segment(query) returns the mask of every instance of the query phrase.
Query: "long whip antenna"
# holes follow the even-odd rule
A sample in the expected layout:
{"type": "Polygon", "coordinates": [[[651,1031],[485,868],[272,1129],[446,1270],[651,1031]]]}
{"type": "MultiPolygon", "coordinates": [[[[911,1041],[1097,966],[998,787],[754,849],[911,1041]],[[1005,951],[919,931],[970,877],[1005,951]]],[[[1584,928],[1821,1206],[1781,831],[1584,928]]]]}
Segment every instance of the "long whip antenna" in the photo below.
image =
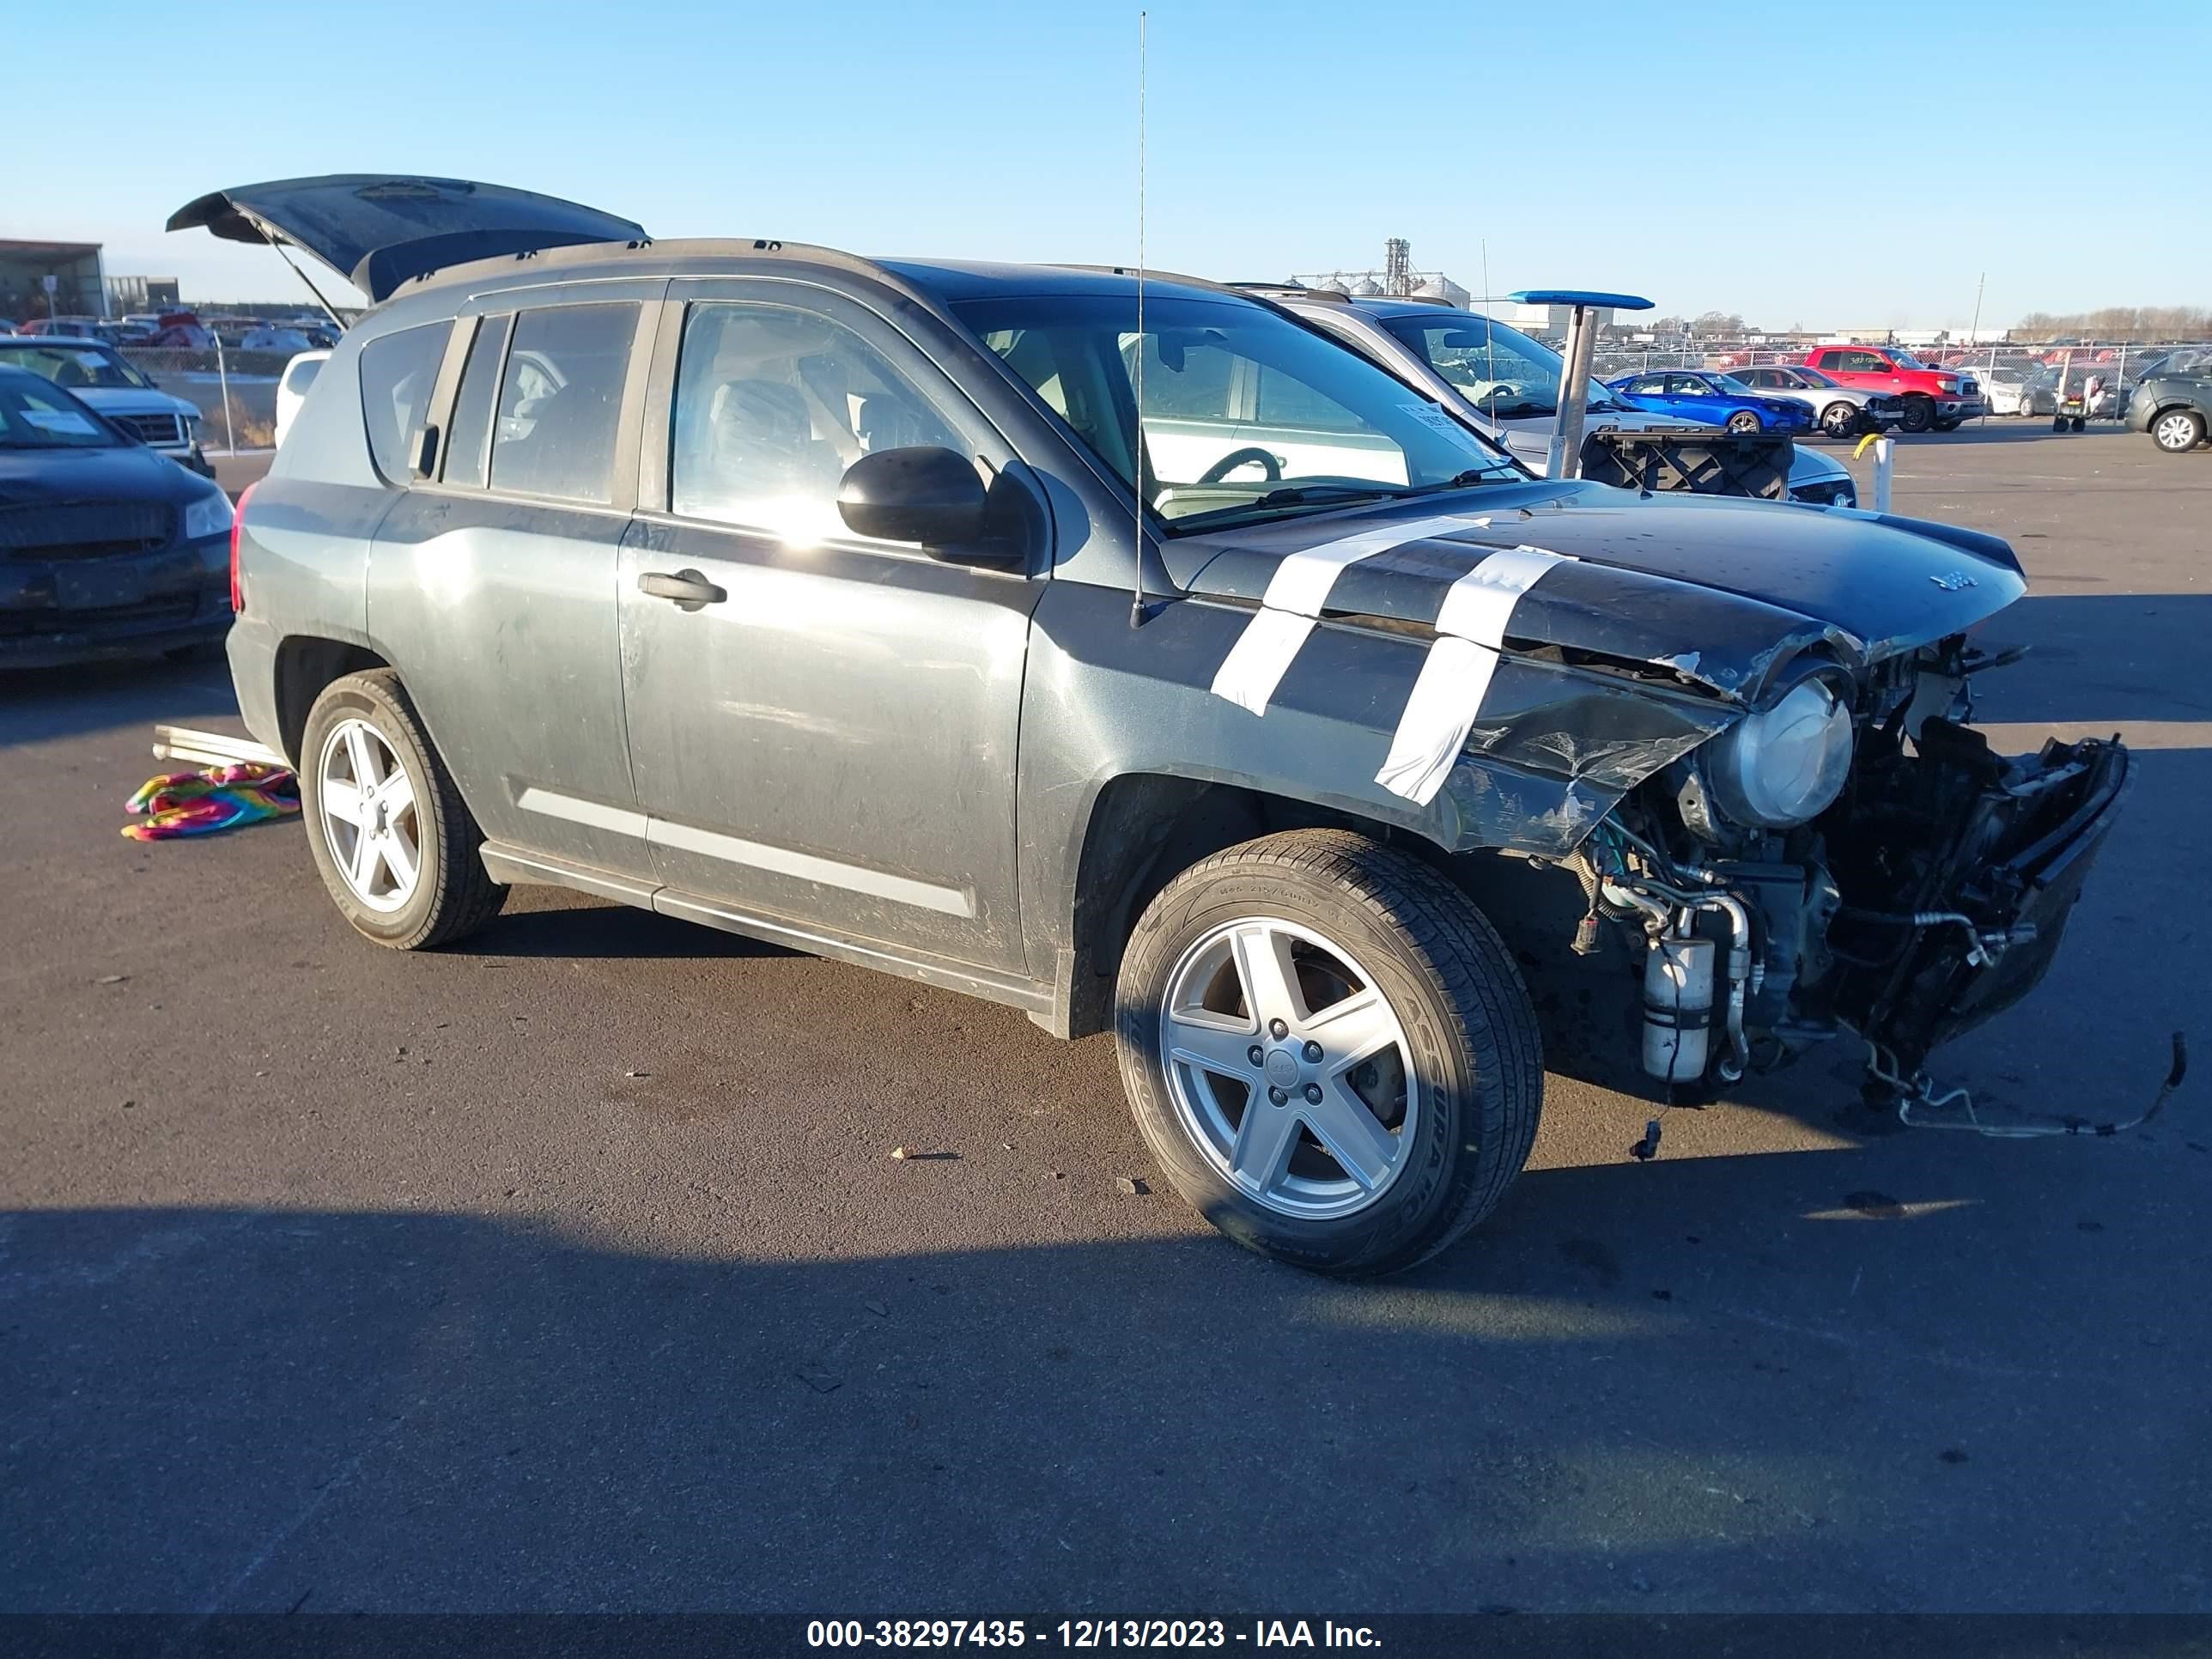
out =
{"type": "MultiPolygon", "coordinates": [[[[1488,268],[1486,237],[1480,240],[1481,276],[1486,319],[1492,318],[1488,308],[1492,300],[1488,268]]],[[[1495,387],[1495,337],[1486,320],[1485,333],[1487,357],[1486,374],[1492,386],[1495,387]]],[[[1495,419],[1496,400],[1493,390],[1491,413],[1495,419]]],[[[1502,443],[1502,432],[1499,435],[1502,443]]]]}
{"type": "Polygon", "coordinates": [[[1139,9],[1138,129],[1138,258],[1136,269],[1136,332],[1134,378],[1135,428],[1132,450],[1135,483],[1134,546],[1135,565],[1130,623],[1132,629],[1141,626],[1145,617],[1145,514],[1147,503],[1146,461],[1144,434],[1146,228],[1146,11],[1139,9]]]}

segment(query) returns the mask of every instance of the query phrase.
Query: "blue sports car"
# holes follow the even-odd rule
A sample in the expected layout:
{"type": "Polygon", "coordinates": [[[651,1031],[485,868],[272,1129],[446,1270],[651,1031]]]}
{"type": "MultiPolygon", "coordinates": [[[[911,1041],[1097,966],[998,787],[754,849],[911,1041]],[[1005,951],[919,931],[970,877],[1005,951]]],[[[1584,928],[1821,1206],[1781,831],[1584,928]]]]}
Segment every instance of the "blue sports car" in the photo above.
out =
{"type": "Polygon", "coordinates": [[[1669,369],[1648,371],[1615,378],[1605,384],[1632,406],[1739,433],[1766,432],[1793,433],[1809,430],[1813,417],[1804,404],[1765,395],[1727,374],[1709,370],[1669,369]]]}

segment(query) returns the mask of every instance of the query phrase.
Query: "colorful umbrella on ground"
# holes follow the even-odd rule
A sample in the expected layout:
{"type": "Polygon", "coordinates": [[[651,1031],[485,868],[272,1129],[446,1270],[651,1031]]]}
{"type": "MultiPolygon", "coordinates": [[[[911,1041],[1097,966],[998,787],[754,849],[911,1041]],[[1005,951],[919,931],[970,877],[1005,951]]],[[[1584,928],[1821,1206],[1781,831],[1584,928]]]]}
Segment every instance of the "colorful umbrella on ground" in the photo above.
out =
{"type": "Polygon", "coordinates": [[[139,820],[122,827],[123,836],[143,842],[212,833],[246,823],[295,814],[300,811],[298,780],[289,769],[256,763],[241,763],[165,775],[151,779],[130,799],[125,810],[139,820]]]}

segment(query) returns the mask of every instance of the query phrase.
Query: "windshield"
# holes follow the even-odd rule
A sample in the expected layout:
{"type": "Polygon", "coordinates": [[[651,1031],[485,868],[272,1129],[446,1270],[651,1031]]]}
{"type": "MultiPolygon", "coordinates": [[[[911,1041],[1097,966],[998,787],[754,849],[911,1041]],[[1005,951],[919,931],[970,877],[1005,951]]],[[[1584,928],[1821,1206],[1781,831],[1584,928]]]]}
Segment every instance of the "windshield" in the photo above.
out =
{"type": "Polygon", "coordinates": [[[0,346],[0,365],[27,369],[68,390],[112,388],[152,389],[152,381],[118,355],[105,347],[57,344],[0,346]]]}
{"type": "Polygon", "coordinates": [[[115,447],[120,440],[72,397],[45,384],[14,376],[0,376],[0,446],[12,449],[115,447]]]}
{"type": "MultiPolygon", "coordinates": [[[[1503,420],[1555,416],[1565,363],[1561,355],[1511,328],[1471,313],[1446,313],[1436,318],[1415,315],[1382,320],[1382,326],[1455,386],[1491,419],[1503,420]]],[[[1604,411],[1618,406],[1610,392],[1594,380],[1586,387],[1586,407],[1604,411]]]]}
{"type": "Polygon", "coordinates": [[[1732,374],[1715,373],[1709,378],[1720,392],[1725,395],[1756,396],[1756,388],[1732,374]]]}
{"type": "Polygon", "coordinates": [[[1135,331],[1134,297],[1068,296],[978,299],[955,303],[953,311],[1048,404],[1111,471],[1134,485],[1140,470],[1131,456],[1139,373],[1143,379],[1142,495],[1170,534],[1346,504],[1522,478],[1520,470],[1457,418],[1359,356],[1264,307],[1230,299],[1147,298],[1141,341],[1135,331]]]}
{"type": "Polygon", "coordinates": [[[1925,369],[1929,367],[1917,359],[1910,352],[1902,349],[1892,349],[1889,355],[1896,367],[1910,369],[1925,369]]]}

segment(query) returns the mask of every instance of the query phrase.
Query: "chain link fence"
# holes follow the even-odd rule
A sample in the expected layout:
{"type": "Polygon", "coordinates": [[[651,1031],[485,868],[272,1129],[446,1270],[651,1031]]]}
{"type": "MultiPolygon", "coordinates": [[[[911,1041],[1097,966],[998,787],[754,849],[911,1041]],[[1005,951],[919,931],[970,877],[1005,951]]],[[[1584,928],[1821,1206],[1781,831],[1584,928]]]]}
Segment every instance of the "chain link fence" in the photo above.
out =
{"type": "Polygon", "coordinates": [[[141,346],[121,348],[121,355],[167,392],[193,403],[201,411],[201,440],[207,448],[235,451],[265,448],[273,445],[277,384],[292,353],[232,351],[218,344],[205,350],[141,346]]]}

